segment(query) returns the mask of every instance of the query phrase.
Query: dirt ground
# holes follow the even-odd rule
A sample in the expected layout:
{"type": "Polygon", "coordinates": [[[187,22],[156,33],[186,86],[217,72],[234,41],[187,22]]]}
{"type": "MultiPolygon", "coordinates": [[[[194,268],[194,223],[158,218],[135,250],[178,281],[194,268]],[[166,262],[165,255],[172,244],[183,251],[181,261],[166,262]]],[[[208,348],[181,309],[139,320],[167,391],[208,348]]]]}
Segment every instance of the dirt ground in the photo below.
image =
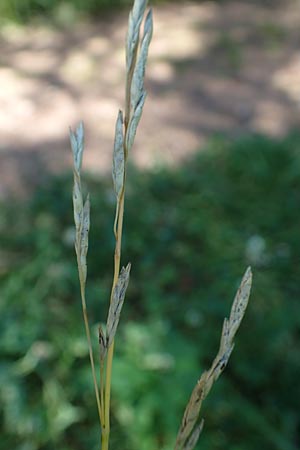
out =
{"type": "MultiPolygon", "coordinates": [[[[150,51],[146,85],[148,96],[132,156],[133,160],[142,168],[164,164],[176,164],[203,146],[210,137],[217,133],[225,134],[231,138],[247,133],[257,132],[279,137],[299,125],[300,91],[300,0],[274,1],[265,3],[233,1],[218,4],[211,1],[200,4],[186,3],[165,5],[154,9],[154,35],[150,51]]],[[[75,26],[55,29],[40,25],[24,28],[14,25],[4,25],[0,31],[0,198],[22,193],[38,186],[49,174],[63,171],[72,164],[68,140],[68,128],[83,118],[86,128],[86,148],[84,160],[85,167],[95,172],[110,170],[114,127],[117,113],[124,100],[124,39],[127,19],[126,13],[94,23],[81,23],[75,26]]]]}

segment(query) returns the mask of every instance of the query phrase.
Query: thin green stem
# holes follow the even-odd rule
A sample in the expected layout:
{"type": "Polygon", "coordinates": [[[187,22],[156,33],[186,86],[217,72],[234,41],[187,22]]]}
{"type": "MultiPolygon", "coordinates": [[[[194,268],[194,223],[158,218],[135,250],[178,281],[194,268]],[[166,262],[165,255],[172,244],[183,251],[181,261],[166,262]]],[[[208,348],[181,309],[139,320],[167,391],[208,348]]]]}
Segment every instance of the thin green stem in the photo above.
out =
{"type": "Polygon", "coordinates": [[[95,392],[96,398],[99,417],[100,422],[100,426],[102,426],[103,420],[102,421],[101,407],[99,395],[98,386],[95,369],[94,359],[92,346],[91,339],[90,330],[87,311],[86,304],[84,284],[82,278],[80,269],[79,268],[80,288],[81,292],[82,308],[85,327],[85,328],[88,344],[89,353],[90,361],[91,366],[95,392]]]}
{"type": "MultiPolygon", "coordinates": [[[[104,415],[104,426],[102,444],[102,450],[108,450],[110,427],[110,403],[111,387],[112,367],[114,348],[114,343],[113,341],[110,347],[109,347],[107,355],[106,370],[105,390],[104,415]]],[[[118,280],[120,269],[121,248],[122,234],[123,225],[124,207],[124,196],[125,192],[123,191],[120,200],[118,221],[117,222],[117,230],[115,251],[114,260],[114,275],[111,294],[111,299],[113,294],[114,289],[118,280]]]]}
{"type": "MultiPolygon", "coordinates": [[[[114,259],[114,274],[111,293],[110,302],[111,302],[115,287],[118,281],[120,269],[122,235],[123,225],[125,190],[126,173],[126,169],[125,167],[123,185],[123,189],[119,199],[118,199],[114,224],[114,232],[116,240],[114,259]]],[[[107,352],[105,385],[104,412],[104,426],[102,429],[102,450],[108,450],[109,445],[110,423],[110,404],[111,390],[112,368],[114,349],[114,341],[113,341],[107,352]]],[[[125,107],[124,130],[124,150],[125,166],[127,161],[128,151],[126,144],[128,128],[131,112],[131,89],[133,74],[137,56],[138,48],[138,43],[134,49],[132,57],[131,67],[127,68],[125,95],[125,107]]]]}
{"type": "Polygon", "coordinates": [[[104,361],[101,357],[100,360],[100,396],[101,412],[102,424],[104,427],[104,361]]]}

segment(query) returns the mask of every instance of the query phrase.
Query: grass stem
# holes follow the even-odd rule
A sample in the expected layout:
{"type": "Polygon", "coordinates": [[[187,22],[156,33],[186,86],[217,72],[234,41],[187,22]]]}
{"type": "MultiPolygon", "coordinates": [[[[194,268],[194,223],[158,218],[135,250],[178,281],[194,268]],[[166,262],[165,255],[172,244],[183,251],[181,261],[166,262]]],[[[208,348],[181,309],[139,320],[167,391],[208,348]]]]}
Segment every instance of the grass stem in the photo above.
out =
{"type": "Polygon", "coordinates": [[[92,373],[94,385],[96,399],[98,411],[100,421],[100,425],[102,428],[103,420],[103,416],[101,412],[101,406],[100,402],[98,386],[95,369],[94,359],[92,346],[91,339],[90,330],[87,311],[86,305],[85,292],[82,282],[80,282],[81,286],[81,292],[82,308],[85,327],[86,334],[88,343],[89,354],[92,373]]]}
{"type": "MultiPolygon", "coordinates": [[[[106,371],[105,390],[104,417],[104,423],[105,433],[106,437],[103,443],[104,447],[101,450],[107,450],[108,448],[110,428],[110,405],[111,387],[112,367],[114,348],[114,342],[111,343],[113,344],[109,347],[107,355],[106,371]]],[[[111,294],[111,302],[112,298],[113,292],[117,283],[120,270],[121,250],[122,233],[123,227],[124,205],[124,196],[125,192],[124,188],[120,200],[120,204],[118,208],[118,213],[117,227],[116,242],[114,258],[114,275],[111,294]]]]}

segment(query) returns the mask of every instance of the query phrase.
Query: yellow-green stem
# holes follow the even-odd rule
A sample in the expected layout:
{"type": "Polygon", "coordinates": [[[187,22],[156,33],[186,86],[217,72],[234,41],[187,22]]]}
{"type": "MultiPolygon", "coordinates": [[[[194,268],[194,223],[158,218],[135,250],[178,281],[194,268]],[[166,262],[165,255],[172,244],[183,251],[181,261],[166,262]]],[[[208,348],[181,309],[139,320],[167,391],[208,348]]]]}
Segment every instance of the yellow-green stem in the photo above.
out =
{"type": "Polygon", "coordinates": [[[102,426],[104,426],[104,361],[101,357],[100,359],[100,396],[101,414],[101,418],[102,426]]]}
{"type": "MultiPolygon", "coordinates": [[[[104,426],[102,430],[102,450],[108,450],[109,441],[110,425],[110,399],[111,387],[112,367],[114,347],[114,343],[113,341],[110,347],[109,347],[107,355],[106,368],[105,393],[104,423],[104,426]]],[[[119,212],[117,224],[117,231],[115,252],[114,259],[114,275],[112,287],[112,291],[111,298],[116,284],[118,280],[120,269],[121,248],[122,234],[123,223],[124,207],[124,188],[120,200],[119,208],[119,212]]]]}
{"type": "Polygon", "coordinates": [[[102,428],[101,441],[101,450],[108,450],[109,440],[109,431],[107,431],[105,427],[102,428]]]}
{"type": "Polygon", "coordinates": [[[91,340],[89,323],[88,318],[87,312],[85,295],[84,286],[82,280],[80,280],[81,288],[81,295],[82,305],[83,315],[86,333],[88,344],[89,353],[93,379],[96,398],[98,411],[100,422],[100,426],[102,426],[103,421],[101,412],[101,408],[99,395],[98,386],[96,375],[94,361],[92,346],[91,340]]]}

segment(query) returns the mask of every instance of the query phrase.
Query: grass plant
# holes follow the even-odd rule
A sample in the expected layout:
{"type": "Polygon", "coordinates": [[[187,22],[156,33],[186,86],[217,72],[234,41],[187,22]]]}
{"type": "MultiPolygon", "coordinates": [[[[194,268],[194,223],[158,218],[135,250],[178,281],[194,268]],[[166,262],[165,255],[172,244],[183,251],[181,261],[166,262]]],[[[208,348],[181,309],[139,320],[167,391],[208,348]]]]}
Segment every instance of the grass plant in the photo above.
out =
{"type": "MultiPolygon", "coordinates": [[[[96,399],[101,430],[101,450],[108,450],[110,430],[110,405],[112,370],[114,347],[114,341],[128,284],[131,266],[129,262],[120,272],[124,210],[126,171],[127,159],[133,145],[136,132],[142,113],[146,97],[146,92],[144,88],[144,78],[149,46],[152,35],[152,10],[148,12],[145,19],[142,38],[140,38],[140,30],[147,6],[147,0],[135,0],[132,11],[130,12],[126,42],[126,77],[125,114],[119,110],[116,123],[112,169],[113,186],[116,198],[116,208],[114,225],[113,229],[115,238],[114,271],[106,328],[99,327],[99,351],[100,387],[97,380],[90,328],[87,312],[86,301],[86,293],[88,237],[90,224],[90,203],[89,196],[83,201],[80,172],[84,147],[84,123],[80,123],[75,132],[70,129],[70,137],[74,163],[74,176],[73,199],[74,217],[76,232],[75,245],[80,285],[83,316],[87,339],[96,399]]],[[[225,319],[223,327],[219,351],[209,370],[203,373],[196,385],[186,408],[178,434],[174,450],[192,450],[195,446],[203,427],[203,420],[198,423],[199,414],[202,402],[226,366],[233,348],[233,339],[245,313],[250,293],[252,277],[251,270],[248,267],[234,301],[229,319],[225,319]]]]}
{"type": "MultiPolygon", "coordinates": [[[[88,345],[96,400],[101,430],[101,450],[108,450],[110,433],[110,407],[112,372],[114,349],[114,341],[129,280],[131,266],[130,262],[120,272],[125,194],[127,160],[134,142],[137,129],[142,113],[146,97],[146,92],[144,88],[144,78],[149,46],[151,40],[153,28],[151,8],[146,15],[147,0],[135,0],[129,16],[128,29],[126,40],[126,72],[125,95],[125,112],[119,111],[116,122],[112,168],[112,175],[114,190],[116,198],[116,206],[113,230],[115,238],[114,271],[109,305],[105,329],[99,325],[99,361],[100,382],[98,383],[86,302],[87,258],[89,230],[90,226],[90,200],[88,194],[84,202],[82,190],[81,171],[84,146],[84,127],[82,121],[74,132],[70,129],[70,138],[74,164],[73,207],[76,233],[75,238],[75,246],[80,286],[83,316],[88,345]],[[140,29],[144,18],[143,34],[140,29]]],[[[219,350],[209,370],[204,372],[198,381],[192,393],[184,413],[175,444],[174,450],[193,450],[197,442],[203,427],[203,420],[199,421],[200,409],[203,401],[226,366],[234,346],[233,341],[244,315],[247,306],[251,288],[252,278],[251,268],[248,268],[243,278],[234,300],[229,318],[224,320],[219,350]]]]}
{"type": "Polygon", "coordinates": [[[153,27],[152,20],[152,12],[150,8],[145,18],[142,38],[139,33],[146,10],[147,0],[136,0],[130,13],[126,41],[126,73],[125,114],[120,110],[116,121],[112,171],[113,184],[116,197],[116,208],[114,225],[113,229],[115,238],[114,271],[109,308],[105,331],[99,326],[100,389],[98,385],[86,306],[85,293],[87,273],[87,264],[86,259],[88,247],[88,237],[90,222],[90,208],[89,195],[83,203],[80,172],[84,147],[84,130],[83,123],[80,123],[75,132],[69,130],[74,162],[74,179],[73,196],[74,218],[76,230],[75,246],[80,284],[83,314],[87,338],[95,392],[101,428],[101,450],[107,450],[109,445],[110,425],[110,404],[112,369],[114,346],[114,340],[129,280],[130,268],[130,263],[120,271],[125,192],[126,170],[126,165],[129,153],[133,145],[138,124],[140,120],[147,93],[144,88],[144,78],[149,46],[151,40],[153,27]]]}

